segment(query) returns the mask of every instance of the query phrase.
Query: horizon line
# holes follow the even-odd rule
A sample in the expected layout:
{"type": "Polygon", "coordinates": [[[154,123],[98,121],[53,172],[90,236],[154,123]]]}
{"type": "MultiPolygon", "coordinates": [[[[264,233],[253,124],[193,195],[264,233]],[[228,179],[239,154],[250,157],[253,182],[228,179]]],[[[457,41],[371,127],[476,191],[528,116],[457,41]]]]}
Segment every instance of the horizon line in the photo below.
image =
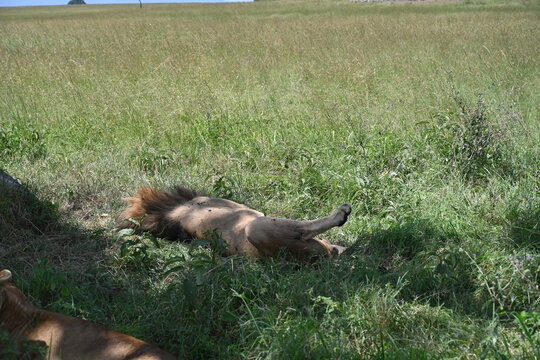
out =
{"type": "MultiPolygon", "coordinates": [[[[60,6],[67,6],[69,1],[70,0],[59,0],[39,1],[33,0],[26,1],[14,0],[0,0],[0,8],[15,7],[37,7],[60,6]],[[36,3],[37,2],[49,2],[44,4],[36,3]],[[8,3],[3,4],[4,1],[8,3]]],[[[142,0],[142,5],[149,5],[172,4],[176,3],[179,4],[186,4],[193,3],[191,4],[201,3],[216,4],[250,2],[254,2],[254,0],[148,0],[146,1],[142,0]]],[[[91,1],[91,3],[79,4],[72,4],[82,6],[86,5],[90,6],[95,5],[138,5],[141,3],[137,0],[85,0],[87,1],[91,1]]]]}

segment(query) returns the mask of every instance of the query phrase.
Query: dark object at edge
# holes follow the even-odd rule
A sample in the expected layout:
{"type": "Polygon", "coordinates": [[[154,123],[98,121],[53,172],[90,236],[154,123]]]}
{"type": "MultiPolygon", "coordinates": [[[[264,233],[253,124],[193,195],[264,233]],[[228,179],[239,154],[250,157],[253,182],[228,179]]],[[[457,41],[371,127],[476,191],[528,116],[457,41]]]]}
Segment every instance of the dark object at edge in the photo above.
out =
{"type": "Polygon", "coordinates": [[[28,190],[14,178],[2,170],[0,168],[0,185],[9,188],[17,190],[24,191],[28,192],[28,190]]]}

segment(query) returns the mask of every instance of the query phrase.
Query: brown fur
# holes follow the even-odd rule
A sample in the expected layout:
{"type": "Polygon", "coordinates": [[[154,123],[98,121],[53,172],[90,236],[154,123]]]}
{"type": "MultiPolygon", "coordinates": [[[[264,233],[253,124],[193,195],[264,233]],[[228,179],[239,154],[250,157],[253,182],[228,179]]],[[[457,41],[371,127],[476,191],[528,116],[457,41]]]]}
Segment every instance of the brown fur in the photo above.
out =
{"type": "Polygon", "coordinates": [[[9,284],[11,277],[9,270],[1,270],[0,275],[0,329],[8,331],[11,340],[19,344],[26,343],[38,343],[48,346],[45,358],[52,360],[70,359],[135,360],[172,360],[176,357],[155,346],[130,336],[109,329],[93,323],[76,318],[42,310],[33,306],[19,289],[9,284]]]}
{"type": "Polygon", "coordinates": [[[134,197],[127,198],[128,206],[120,216],[119,228],[134,228],[142,232],[149,232],[158,237],[184,241],[194,238],[203,238],[210,232],[216,231],[226,242],[228,246],[225,255],[241,254],[256,258],[276,255],[280,251],[286,251],[301,259],[307,259],[321,255],[328,257],[342,253],[346,248],[331,244],[326,240],[314,237],[333,227],[343,225],[351,212],[351,206],[345,203],[332,215],[312,221],[297,221],[279,218],[267,217],[263,214],[244,205],[225,199],[208,197],[182,187],[177,187],[169,191],[162,191],[145,187],[139,189],[134,197]],[[138,220],[141,226],[137,227],[131,222],[124,220],[129,218],[138,220]]]}

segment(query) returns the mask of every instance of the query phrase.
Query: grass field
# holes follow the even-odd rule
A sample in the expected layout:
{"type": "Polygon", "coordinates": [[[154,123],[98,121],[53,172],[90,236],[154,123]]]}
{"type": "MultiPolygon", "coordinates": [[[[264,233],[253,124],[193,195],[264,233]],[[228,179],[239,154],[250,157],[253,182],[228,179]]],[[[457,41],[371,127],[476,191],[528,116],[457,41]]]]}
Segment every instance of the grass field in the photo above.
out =
{"type": "MultiPolygon", "coordinates": [[[[41,201],[26,203],[4,192],[0,196],[0,267],[13,270],[15,283],[40,307],[97,322],[146,340],[186,359],[417,359],[448,358],[479,359],[540,358],[540,3],[535,1],[488,1],[354,4],[344,1],[275,1],[222,5],[175,5],[0,8],[0,167],[28,186],[41,201]],[[276,216],[305,219],[326,215],[343,202],[351,203],[354,211],[347,225],[327,233],[329,240],[353,247],[346,256],[309,265],[294,264],[282,259],[255,261],[237,257],[222,259],[210,249],[139,237],[118,240],[113,227],[126,197],[141,185],[164,187],[182,183],[214,196],[227,197],[276,216]]],[[[0,358],[16,358],[16,351],[4,345],[0,358]]]]}

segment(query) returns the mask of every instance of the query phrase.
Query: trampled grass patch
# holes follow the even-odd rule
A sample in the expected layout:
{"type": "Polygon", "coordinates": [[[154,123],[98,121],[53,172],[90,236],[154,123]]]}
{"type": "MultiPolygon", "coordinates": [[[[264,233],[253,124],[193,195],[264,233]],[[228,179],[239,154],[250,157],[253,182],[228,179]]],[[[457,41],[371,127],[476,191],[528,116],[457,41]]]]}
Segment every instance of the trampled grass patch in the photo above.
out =
{"type": "Polygon", "coordinates": [[[20,199],[9,190],[0,188],[0,265],[13,271],[16,284],[37,304],[47,309],[88,319],[152,342],[184,358],[356,359],[361,358],[535,358],[539,344],[540,196],[539,106],[540,28],[538,3],[527,1],[477,1],[429,3],[352,3],[344,1],[258,1],[250,4],[53,7],[0,8],[0,167],[23,182],[37,197],[20,199]],[[185,245],[142,237],[116,237],[113,224],[123,205],[122,199],[141,185],[168,187],[178,183],[247,204],[270,215],[307,219],[329,214],[338,203],[351,202],[354,211],[347,224],[326,234],[333,242],[352,247],[341,258],[303,266],[283,259],[256,260],[217,257],[207,243],[185,245]]]}

